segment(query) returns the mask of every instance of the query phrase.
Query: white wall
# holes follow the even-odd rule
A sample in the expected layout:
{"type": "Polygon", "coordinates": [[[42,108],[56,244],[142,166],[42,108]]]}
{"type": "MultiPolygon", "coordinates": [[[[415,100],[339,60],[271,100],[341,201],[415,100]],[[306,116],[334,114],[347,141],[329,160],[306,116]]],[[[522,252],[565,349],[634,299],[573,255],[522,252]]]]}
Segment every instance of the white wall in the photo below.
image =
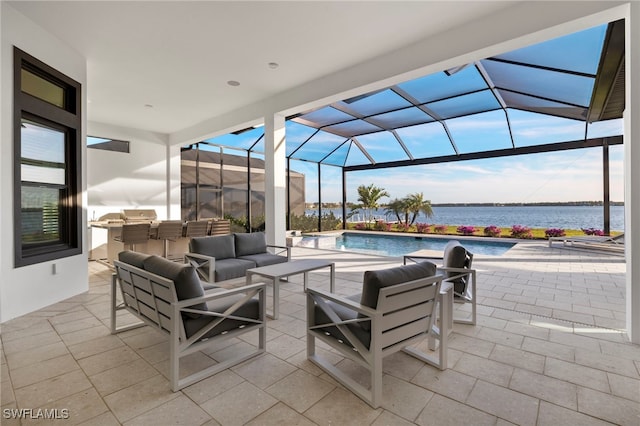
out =
{"type": "MultiPolygon", "coordinates": [[[[13,115],[13,45],[17,47],[81,83],[83,88],[82,107],[84,124],[86,120],[86,63],[85,59],[16,11],[5,2],[0,2],[1,25],[0,52],[1,98],[0,154],[0,278],[0,323],[10,319],[41,308],[86,291],[88,287],[88,274],[86,244],[82,254],[57,260],[14,269],[13,190],[13,133],[12,129],[13,115]],[[55,262],[57,273],[52,274],[52,266],[55,262]]],[[[85,170],[86,149],[82,149],[84,176],[85,170]]],[[[83,179],[83,190],[86,190],[86,179],[83,179]]],[[[86,211],[82,220],[86,224],[86,211]]],[[[86,242],[85,234],[82,240],[86,242]]]]}
{"type": "Polygon", "coordinates": [[[87,175],[88,213],[89,219],[98,218],[104,214],[134,208],[155,209],[159,219],[180,219],[180,147],[167,148],[168,135],[92,122],[88,122],[87,135],[130,141],[130,153],[114,152],[96,149],[87,149],[87,175]]]}

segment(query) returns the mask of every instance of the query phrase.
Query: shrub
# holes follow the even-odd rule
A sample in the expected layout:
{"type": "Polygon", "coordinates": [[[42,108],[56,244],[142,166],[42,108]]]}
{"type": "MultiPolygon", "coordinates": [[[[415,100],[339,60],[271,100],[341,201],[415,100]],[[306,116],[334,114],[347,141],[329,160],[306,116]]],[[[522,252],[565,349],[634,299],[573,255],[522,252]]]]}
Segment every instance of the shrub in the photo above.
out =
{"type": "Polygon", "coordinates": [[[463,235],[468,235],[466,236],[473,235],[475,231],[475,228],[472,226],[460,226],[457,228],[457,232],[463,235]]]}
{"type": "Polygon", "coordinates": [[[545,230],[545,235],[547,238],[556,237],[561,237],[566,235],[564,229],[554,228],[550,228],[545,230]]]}
{"type": "Polygon", "coordinates": [[[366,224],[362,222],[358,222],[357,224],[356,222],[355,229],[358,230],[365,230],[366,228],[366,224]]]}
{"type": "MultiPolygon", "coordinates": [[[[299,215],[292,214],[290,218],[290,223],[289,228],[306,232],[318,231],[318,215],[299,215]]],[[[342,224],[341,217],[336,217],[332,211],[327,214],[323,214],[321,217],[321,222],[322,230],[331,230],[340,229],[342,224]]],[[[264,223],[264,217],[262,217],[261,223],[264,223]]],[[[254,217],[253,221],[255,224],[256,220],[254,217]]]]}
{"type": "Polygon", "coordinates": [[[447,228],[445,225],[435,225],[433,229],[435,233],[439,234],[443,234],[446,232],[447,228]]]}
{"type": "Polygon", "coordinates": [[[484,228],[483,232],[485,236],[492,237],[499,237],[501,234],[501,229],[494,225],[492,225],[484,228]]]}
{"type": "Polygon", "coordinates": [[[515,238],[528,239],[534,238],[533,237],[533,236],[530,228],[525,226],[519,225],[513,225],[511,229],[511,237],[515,238]]]}
{"type": "Polygon", "coordinates": [[[598,229],[594,228],[581,228],[583,232],[587,235],[600,236],[604,236],[604,234],[603,230],[598,229]]]}
{"type": "Polygon", "coordinates": [[[408,232],[410,227],[409,223],[401,222],[397,224],[397,230],[403,232],[408,232]]]}
{"type": "Polygon", "coordinates": [[[377,220],[375,224],[374,229],[377,231],[390,231],[391,229],[391,224],[386,222],[382,220],[377,220]]]}
{"type": "Polygon", "coordinates": [[[416,223],[416,229],[418,233],[428,233],[430,229],[430,225],[425,223],[416,223]]]}

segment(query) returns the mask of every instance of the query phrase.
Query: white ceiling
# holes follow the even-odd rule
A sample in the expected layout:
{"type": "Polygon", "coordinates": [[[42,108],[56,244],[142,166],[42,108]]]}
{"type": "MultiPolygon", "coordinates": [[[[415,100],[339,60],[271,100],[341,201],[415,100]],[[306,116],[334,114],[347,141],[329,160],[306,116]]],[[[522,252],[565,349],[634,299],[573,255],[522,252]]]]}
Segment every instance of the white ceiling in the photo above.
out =
{"type": "Polygon", "coordinates": [[[12,1],[11,6],[87,57],[88,85],[88,120],[170,134],[273,96],[290,89],[390,52],[442,32],[513,5],[507,1],[439,1],[408,1],[349,2],[284,1],[280,2],[162,1],[123,2],[107,1],[12,1]],[[240,81],[238,88],[227,85],[229,80],[240,81]],[[270,61],[281,65],[275,70],[268,67],[270,61]]]}

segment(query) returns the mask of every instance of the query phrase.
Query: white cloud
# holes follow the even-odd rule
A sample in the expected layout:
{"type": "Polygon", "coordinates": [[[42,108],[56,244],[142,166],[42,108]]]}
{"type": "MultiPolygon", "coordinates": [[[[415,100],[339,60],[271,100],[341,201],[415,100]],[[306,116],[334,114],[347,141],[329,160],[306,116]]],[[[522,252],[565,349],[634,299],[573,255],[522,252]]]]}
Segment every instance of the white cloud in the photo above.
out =
{"type": "MultiPolygon", "coordinates": [[[[522,202],[602,200],[602,156],[600,148],[553,153],[439,164],[347,173],[347,200],[356,201],[356,186],[373,184],[386,189],[391,195],[390,199],[382,199],[383,202],[417,192],[423,192],[425,197],[434,203],[455,202],[522,202]]],[[[623,201],[623,177],[621,152],[614,152],[611,163],[611,200],[623,201]]],[[[340,173],[336,173],[331,176],[323,174],[323,201],[340,201],[342,185],[340,173]]],[[[307,195],[309,200],[317,199],[317,175],[307,180],[307,195]]]]}

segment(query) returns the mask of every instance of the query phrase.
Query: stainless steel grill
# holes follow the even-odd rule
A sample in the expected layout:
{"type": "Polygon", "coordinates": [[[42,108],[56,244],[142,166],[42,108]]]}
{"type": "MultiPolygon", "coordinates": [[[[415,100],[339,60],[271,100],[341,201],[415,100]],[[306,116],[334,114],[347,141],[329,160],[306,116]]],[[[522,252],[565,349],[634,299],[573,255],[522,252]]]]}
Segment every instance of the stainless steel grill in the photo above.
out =
{"type": "Polygon", "coordinates": [[[143,223],[147,222],[150,223],[157,220],[157,215],[154,209],[123,209],[122,214],[123,214],[125,223],[143,223]]]}

